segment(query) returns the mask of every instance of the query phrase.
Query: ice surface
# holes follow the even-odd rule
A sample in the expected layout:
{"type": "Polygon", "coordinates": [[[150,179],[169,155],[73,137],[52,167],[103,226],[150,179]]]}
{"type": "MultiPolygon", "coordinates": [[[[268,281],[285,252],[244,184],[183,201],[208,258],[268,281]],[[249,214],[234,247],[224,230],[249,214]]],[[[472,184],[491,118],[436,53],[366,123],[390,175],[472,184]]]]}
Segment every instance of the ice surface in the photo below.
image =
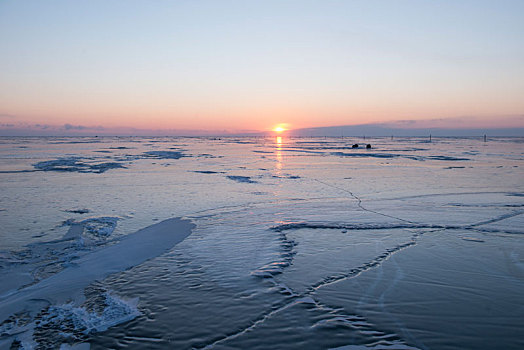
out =
{"type": "Polygon", "coordinates": [[[0,348],[12,343],[30,346],[112,348],[206,348],[293,349],[300,348],[401,349],[524,348],[524,343],[518,335],[523,326],[524,260],[524,184],[521,177],[524,164],[524,142],[518,138],[482,139],[442,138],[426,139],[288,138],[165,138],[1,138],[0,251],[0,316],[6,320],[1,327],[22,330],[18,335],[0,335],[0,348]],[[129,233],[173,217],[185,217],[195,223],[192,234],[175,246],[147,232],[134,242],[129,233]],[[96,164],[122,164],[100,175],[96,164]],[[372,145],[372,150],[352,149],[354,143],[372,145]],[[108,294],[115,298],[113,308],[108,308],[108,294]],[[46,326],[36,327],[36,319],[46,320],[46,326]],[[41,162],[52,171],[32,167],[41,162]],[[140,297],[139,309],[130,303],[140,297]]]}
{"type": "Polygon", "coordinates": [[[97,173],[103,173],[110,169],[125,168],[125,166],[119,163],[115,162],[111,162],[95,163],[95,164],[84,162],[82,158],[76,157],[72,157],[68,158],[61,158],[54,160],[45,161],[39,162],[34,164],[35,169],[43,171],[77,172],[84,173],[88,172],[97,173]]]}
{"type": "Polygon", "coordinates": [[[377,344],[365,345],[348,345],[335,348],[331,348],[334,350],[379,350],[384,349],[384,350],[388,349],[401,350],[418,350],[418,348],[412,347],[395,341],[390,343],[384,342],[380,342],[377,344]]]}
{"type": "Polygon", "coordinates": [[[177,159],[181,158],[185,156],[182,152],[174,151],[149,151],[144,153],[145,156],[148,157],[159,159],[177,159]]]}
{"type": "Polygon", "coordinates": [[[109,291],[98,290],[96,295],[91,291],[86,302],[78,306],[71,302],[66,304],[54,305],[45,308],[33,318],[28,313],[0,324],[0,332],[4,337],[8,336],[15,339],[12,343],[19,343],[22,348],[38,348],[89,349],[89,343],[82,343],[91,334],[104,331],[113,326],[130,321],[141,314],[138,308],[139,298],[129,299],[121,298],[109,291]]]}
{"type": "Polygon", "coordinates": [[[115,217],[98,217],[94,218],[90,218],[76,223],[75,224],[83,226],[84,230],[88,233],[97,237],[106,237],[110,235],[115,229],[117,225],[119,218],[115,217]]]}
{"type": "MultiPolygon", "coordinates": [[[[135,317],[136,313],[128,303],[116,302],[110,295],[105,299],[109,305],[100,315],[88,314],[81,308],[76,307],[81,299],[84,289],[96,280],[100,280],[111,274],[123,271],[161,254],[181,241],[189,235],[194,225],[187,220],[175,219],[168,219],[123,237],[117,244],[111,245],[89,253],[75,260],[73,264],[33,285],[23,288],[0,299],[0,321],[4,328],[9,326],[8,317],[21,312],[27,312],[31,315],[35,315],[44,306],[49,306],[48,314],[59,314],[50,318],[55,322],[62,320],[65,312],[72,319],[76,328],[79,321],[86,330],[104,330],[113,325],[135,317]],[[73,303],[60,305],[72,299],[73,303]]],[[[19,331],[9,331],[8,334],[15,334],[19,331]]],[[[39,323],[50,321],[45,318],[39,323]]]]}
{"type": "Polygon", "coordinates": [[[228,174],[227,178],[234,181],[241,183],[256,183],[257,181],[252,180],[251,177],[247,176],[229,175],[228,174]]]}
{"type": "Polygon", "coordinates": [[[87,334],[94,331],[100,332],[106,330],[110,327],[131,320],[140,314],[137,308],[138,302],[138,298],[127,300],[121,299],[107,291],[104,296],[106,305],[103,310],[99,313],[95,311],[89,311],[84,307],[77,307],[72,303],[54,306],[49,307],[46,312],[39,320],[39,327],[46,326],[51,323],[61,323],[67,320],[72,323],[74,331],[79,331],[87,334]]]}

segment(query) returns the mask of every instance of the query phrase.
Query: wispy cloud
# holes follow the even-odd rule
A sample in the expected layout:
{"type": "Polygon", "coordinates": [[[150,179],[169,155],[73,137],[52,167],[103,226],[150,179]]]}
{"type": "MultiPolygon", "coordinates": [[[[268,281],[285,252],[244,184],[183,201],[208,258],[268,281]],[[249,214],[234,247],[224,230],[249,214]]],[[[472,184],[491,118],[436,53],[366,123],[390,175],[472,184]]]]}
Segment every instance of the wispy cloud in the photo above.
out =
{"type": "Polygon", "coordinates": [[[102,131],[106,130],[104,127],[100,126],[90,126],[78,125],[74,125],[67,123],[62,126],[62,128],[65,130],[69,130],[88,131],[102,131]]]}
{"type": "Polygon", "coordinates": [[[253,130],[214,130],[192,129],[142,129],[126,127],[110,127],[96,126],[78,125],[67,123],[60,125],[40,124],[18,123],[0,123],[0,136],[92,136],[96,135],[117,136],[154,136],[158,135],[167,136],[210,136],[233,135],[246,135],[259,133],[253,130]]]}
{"type": "Polygon", "coordinates": [[[75,125],[67,123],[63,125],[42,124],[38,123],[34,124],[19,122],[21,123],[0,123],[0,135],[69,135],[76,136],[74,135],[92,134],[104,130],[104,128],[99,126],[91,126],[75,125]]]}

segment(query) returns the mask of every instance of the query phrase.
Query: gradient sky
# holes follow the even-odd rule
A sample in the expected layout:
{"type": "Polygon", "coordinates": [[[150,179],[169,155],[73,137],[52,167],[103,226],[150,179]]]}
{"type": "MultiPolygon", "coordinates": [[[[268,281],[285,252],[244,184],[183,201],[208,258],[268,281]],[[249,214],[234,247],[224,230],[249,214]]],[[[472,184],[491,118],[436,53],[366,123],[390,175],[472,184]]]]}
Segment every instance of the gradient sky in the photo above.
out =
{"type": "Polygon", "coordinates": [[[122,1],[100,0],[78,1],[5,1],[0,2],[0,125],[75,125],[156,129],[206,129],[267,130],[279,123],[288,123],[291,128],[450,118],[449,126],[455,126],[453,120],[461,120],[461,126],[523,126],[524,102],[524,1],[423,1],[331,1],[327,0],[311,1],[122,1]]]}

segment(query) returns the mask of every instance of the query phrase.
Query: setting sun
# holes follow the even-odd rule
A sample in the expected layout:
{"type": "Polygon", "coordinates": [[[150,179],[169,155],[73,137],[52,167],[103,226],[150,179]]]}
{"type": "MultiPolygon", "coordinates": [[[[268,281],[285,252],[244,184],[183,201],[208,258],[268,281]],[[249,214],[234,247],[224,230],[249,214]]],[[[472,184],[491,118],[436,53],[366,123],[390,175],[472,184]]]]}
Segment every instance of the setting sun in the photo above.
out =
{"type": "Polygon", "coordinates": [[[280,133],[287,130],[287,129],[282,126],[283,125],[279,125],[273,128],[274,133],[275,132],[280,133]]]}

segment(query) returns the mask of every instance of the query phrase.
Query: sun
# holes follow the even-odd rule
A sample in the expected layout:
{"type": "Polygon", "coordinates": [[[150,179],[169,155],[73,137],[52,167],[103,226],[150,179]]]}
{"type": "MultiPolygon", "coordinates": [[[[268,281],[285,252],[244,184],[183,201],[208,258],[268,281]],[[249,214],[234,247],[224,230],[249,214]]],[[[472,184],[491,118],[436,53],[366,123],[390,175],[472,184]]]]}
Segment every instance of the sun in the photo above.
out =
{"type": "Polygon", "coordinates": [[[279,125],[273,128],[274,133],[275,132],[280,133],[287,130],[287,128],[286,130],[283,126],[279,125]]]}

